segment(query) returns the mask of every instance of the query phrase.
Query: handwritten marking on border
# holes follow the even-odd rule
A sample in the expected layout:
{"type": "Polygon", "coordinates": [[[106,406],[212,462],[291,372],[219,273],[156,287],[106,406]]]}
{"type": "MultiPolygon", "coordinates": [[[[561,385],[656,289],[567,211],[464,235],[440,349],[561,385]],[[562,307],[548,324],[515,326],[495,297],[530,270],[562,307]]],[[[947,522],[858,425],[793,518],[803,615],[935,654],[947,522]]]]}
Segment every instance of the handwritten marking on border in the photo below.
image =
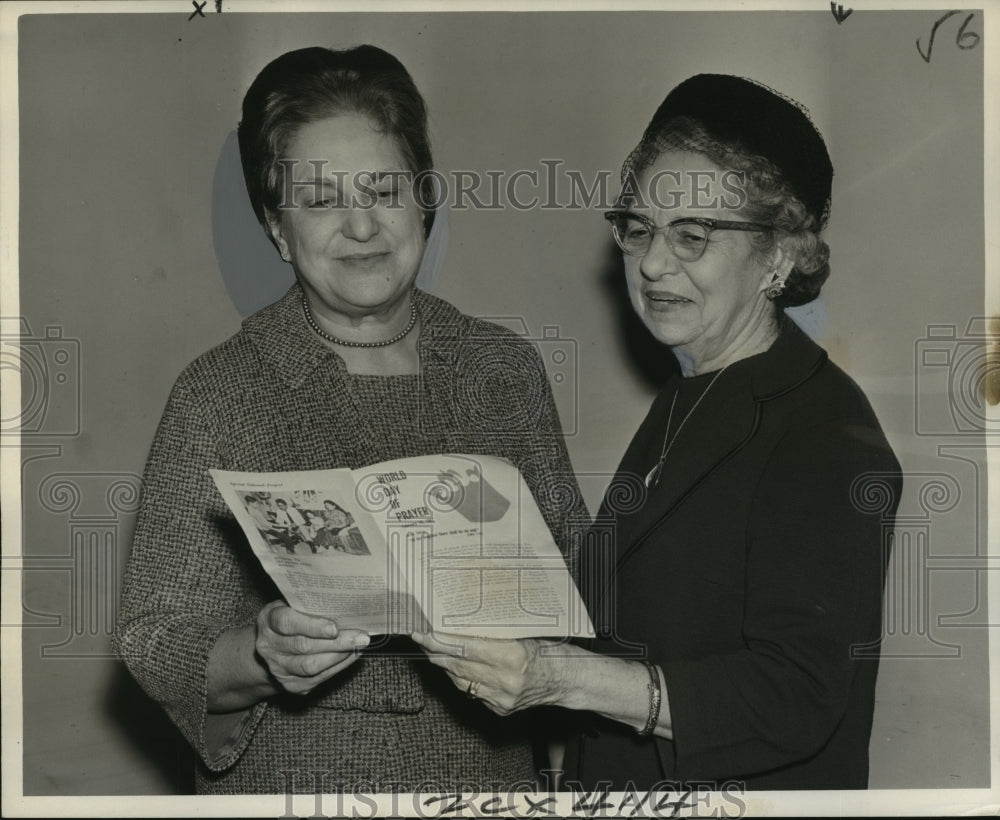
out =
{"type": "Polygon", "coordinates": [[[850,15],[853,11],[853,9],[849,8],[845,11],[842,4],[837,4],[831,1],[830,6],[831,12],[837,21],[838,25],[843,23],[850,15]]]}
{"type": "MultiPolygon", "coordinates": [[[[970,13],[965,19],[959,28],[956,40],[956,44],[960,50],[969,50],[975,48],[981,41],[980,35],[974,32],[967,32],[966,28],[976,14],[970,13]]],[[[915,41],[918,52],[925,62],[930,63],[935,38],[938,28],[951,17],[961,12],[957,10],[952,10],[941,16],[934,24],[929,35],[926,54],[921,47],[920,38],[915,41]]]]}

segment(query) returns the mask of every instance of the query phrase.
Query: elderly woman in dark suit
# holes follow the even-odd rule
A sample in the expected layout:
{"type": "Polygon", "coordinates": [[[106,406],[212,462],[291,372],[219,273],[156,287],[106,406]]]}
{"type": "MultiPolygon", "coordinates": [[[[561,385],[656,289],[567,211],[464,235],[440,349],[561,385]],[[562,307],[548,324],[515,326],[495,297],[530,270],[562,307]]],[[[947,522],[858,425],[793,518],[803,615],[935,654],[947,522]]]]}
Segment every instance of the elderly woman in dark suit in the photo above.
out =
{"type": "Polygon", "coordinates": [[[407,639],[380,640],[287,607],[264,574],[213,486],[208,470],[283,471],[363,466],[389,459],[449,452],[504,456],[519,467],[557,541],[566,545],[572,520],[588,518],[570,468],[545,370],[534,347],[503,328],[474,319],[413,286],[433,219],[427,118],[423,99],[402,64],[379,48],[363,46],[340,52],[316,47],[289,52],[263,68],[244,98],[239,144],[251,205],[283,258],[293,266],[298,282],[283,299],[246,319],[240,332],[187,366],[174,386],[146,465],[143,500],[124,586],[114,646],[145,690],[163,706],[199,755],[196,788],[203,793],[414,790],[423,784],[451,790],[463,783],[519,784],[534,778],[532,737],[525,725],[511,725],[460,697],[407,639]]]}
{"type": "Polygon", "coordinates": [[[866,513],[857,493],[866,480],[887,482],[899,499],[898,464],[862,391],[782,311],[816,298],[829,272],[827,247],[820,235],[829,211],[832,168],[823,140],[800,105],[755,82],[723,75],[700,75],[683,82],[667,96],[623,168],[621,206],[607,215],[623,253],[632,305],[653,336],[671,350],[680,368],[659,393],[623,458],[581,561],[600,637],[588,648],[533,641],[465,640],[442,635],[414,636],[460,687],[502,715],[545,703],[580,711],[578,736],[567,746],[567,774],[586,786],[649,787],[660,781],[741,781],[749,788],[865,788],[873,711],[888,519],[866,513]]]}

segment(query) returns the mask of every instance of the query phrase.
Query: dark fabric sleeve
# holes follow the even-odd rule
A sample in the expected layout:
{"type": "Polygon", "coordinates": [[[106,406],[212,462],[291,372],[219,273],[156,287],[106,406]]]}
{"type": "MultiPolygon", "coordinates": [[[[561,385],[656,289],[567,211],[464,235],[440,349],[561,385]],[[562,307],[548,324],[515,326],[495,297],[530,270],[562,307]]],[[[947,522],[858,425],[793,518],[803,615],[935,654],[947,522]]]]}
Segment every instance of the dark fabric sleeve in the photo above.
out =
{"type": "Polygon", "coordinates": [[[824,746],[843,717],[859,661],[851,658],[851,645],[880,637],[884,550],[883,521],[892,521],[901,485],[898,463],[879,432],[868,426],[832,425],[789,433],[775,448],[755,491],[748,535],[743,651],[664,663],[678,776],[720,777],[764,771],[810,757],[824,746]],[[888,473],[894,501],[887,517],[862,510],[851,494],[854,481],[869,471],[888,473]]]}
{"type": "Polygon", "coordinates": [[[142,501],[124,582],[113,646],[147,694],[160,703],[208,767],[219,772],[233,765],[245,748],[266,707],[262,702],[241,714],[216,716],[207,714],[207,667],[209,654],[218,637],[226,630],[253,622],[261,602],[246,593],[249,586],[244,563],[239,561],[225,528],[232,518],[206,470],[221,466],[199,403],[179,381],[173,390],[154,439],[145,469],[142,501]]]}

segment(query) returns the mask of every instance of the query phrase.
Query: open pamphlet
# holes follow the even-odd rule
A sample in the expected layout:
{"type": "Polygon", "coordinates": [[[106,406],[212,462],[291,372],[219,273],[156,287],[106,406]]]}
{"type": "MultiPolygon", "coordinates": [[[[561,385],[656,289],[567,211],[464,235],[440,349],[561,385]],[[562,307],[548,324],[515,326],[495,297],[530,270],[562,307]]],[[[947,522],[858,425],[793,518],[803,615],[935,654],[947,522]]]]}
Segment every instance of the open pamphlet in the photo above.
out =
{"type": "Polygon", "coordinates": [[[452,454],[391,460],[362,468],[278,473],[257,473],[210,470],[213,479],[246,534],[252,549],[292,608],[333,619],[343,628],[360,628],[372,634],[402,634],[429,631],[497,638],[548,637],[594,637],[592,624],[560,552],[519,470],[510,462],[500,457],[452,454]]]}

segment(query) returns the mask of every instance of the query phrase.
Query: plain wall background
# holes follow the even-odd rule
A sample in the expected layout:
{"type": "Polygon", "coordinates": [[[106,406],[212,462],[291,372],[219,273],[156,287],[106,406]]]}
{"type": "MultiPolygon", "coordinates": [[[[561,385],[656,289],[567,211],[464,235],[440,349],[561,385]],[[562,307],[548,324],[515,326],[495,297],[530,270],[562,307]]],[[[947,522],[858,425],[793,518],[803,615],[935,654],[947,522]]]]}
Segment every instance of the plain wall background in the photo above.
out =
{"type": "MultiPolygon", "coordinates": [[[[969,391],[954,363],[980,348],[965,335],[968,321],[983,314],[983,48],[957,49],[958,18],[941,25],[930,64],[916,53],[940,12],[856,12],[840,26],[829,12],[285,14],[211,14],[205,19],[163,14],[25,16],[19,26],[20,162],[20,315],[30,324],[35,352],[68,379],[48,382],[47,414],[36,435],[24,437],[22,462],[25,571],[23,575],[24,791],[44,795],[167,793],[187,788],[190,762],[172,727],[108,654],[108,632],[133,520],[133,488],[171,384],[186,362],[239,329],[240,317],[220,272],[212,191],[248,85],[263,65],[284,51],[308,45],[378,44],[399,56],[428,100],[437,166],[443,171],[541,169],[540,159],[559,159],[591,180],[603,168],[613,176],[667,90],[683,78],[704,71],[751,76],[805,103],[827,141],[836,171],[829,229],[833,273],[821,299],[827,322],[819,340],[865,390],[908,474],[887,608],[889,625],[871,747],[872,787],[980,787],[989,785],[989,724],[985,581],[976,558],[986,553],[985,464],[981,435],[966,435],[949,409],[969,391]],[[951,325],[953,336],[926,343],[929,325],[951,325]],[[44,337],[47,326],[59,327],[68,343],[44,337]],[[60,345],[81,364],[55,360],[60,345]]],[[[553,326],[577,362],[557,393],[568,429],[571,455],[592,510],[654,393],[656,364],[642,358],[651,348],[623,308],[620,261],[598,210],[506,211],[451,211],[449,248],[434,291],[470,314],[521,318],[534,337],[553,326]]],[[[249,214],[245,193],[222,206],[249,214]]],[[[26,403],[43,388],[26,376],[26,403]]],[[[978,13],[968,30],[982,31],[978,13]]]]}

